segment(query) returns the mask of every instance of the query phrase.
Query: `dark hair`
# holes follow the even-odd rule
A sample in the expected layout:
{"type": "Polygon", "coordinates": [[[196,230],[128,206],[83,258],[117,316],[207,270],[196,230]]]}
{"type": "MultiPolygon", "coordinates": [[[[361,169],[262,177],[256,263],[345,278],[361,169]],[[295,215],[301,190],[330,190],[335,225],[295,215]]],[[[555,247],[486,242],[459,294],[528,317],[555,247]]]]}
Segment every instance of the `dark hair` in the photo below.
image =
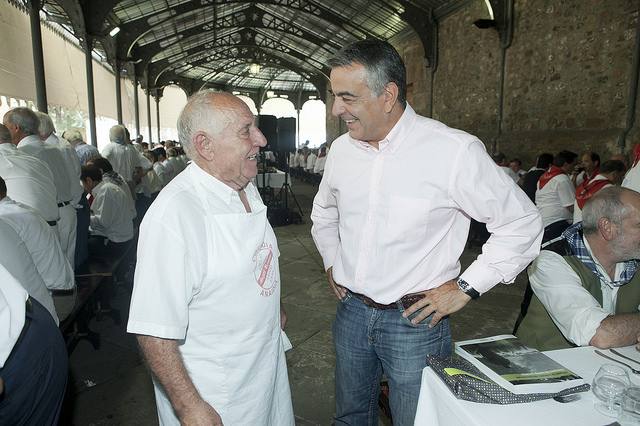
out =
{"type": "Polygon", "coordinates": [[[7,189],[6,184],[3,178],[1,176],[0,178],[0,199],[5,198],[7,194],[7,189]]]}
{"type": "Polygon", "coordinates": [[[102,179],[102,173],[100,169],[93,164],[88,165],[81,166],[81,180],[83,181],[88,178],[90,178],[96,182],[100,182],[102,179]]]}
{"type": "Polygon", "coordinates": [[[552,163],[554,158],[552,154],[548,153],[543,153],[538,156],[536,166],[538,168],[544,169],[546,170],[552,163]]]}
{"type": "Polygon", "coordinates": [[[331,68],[345,67],[353,65],[355,63],[364,66],[367,76],[367,83],[370,89],[378,96],[382,94],[385,86],[391,82],[395,83],[398,88],[398,100],[402,107],[406,107],[406,69],[403,61],[396,49],[387,42],[382,40],[374,39],[358,41],[343,48],[334,55],[328,62],[331,68]]]}
{"type": "Polygon", "coordinates": [[[506,159],[506,155],[505,154],[501,152],[496,152],[498,153],[493,154],[492,159],[493,157],[494,162],[498,163],[496,164],[501,164],[506,159]]]}
{"type": "Polygon", "coordinates": [[[601,164],[601,160],[599,155],[596,153],[591,151],[584,153],[589,155],[592,162],[597,162],[599,166],[601,164]]]}
{"type": "Polygon", "coordinates": [[[608,160],[603,163],[600,167],[600,173],[610,173],[615,172],[624,173],[626,170],[626,166],[622,161],[618,160],[608,160]]]}
{"type": "Polygon", "coordinates": [[[162,147],[158,147],[152,150],[152,152],[154,152],[158,158],[161,156],[167,158],[165,149],[162,147]]]}
{"type": "Polygon", "coordinates": [[[553,164],[558,167],[561,167],[566,164],[570,164],[574,163],[578,156],[578,154],[567,150],[563,150],[554,156],[553,164]]]}
{"type": "Polygon", "coordinates": [[[98,158],[91,159],[88,163],[95,166],[101,170],[103,174],[106,173],[113,171],[113,168],[111,164],[107,159],[102,157],[98,157],[98,158]]]}
{"type": "Polygon", "coordinates": [[[521,160],[517,158],[514,158],[510,160],[510,163],[514,162],[515,163],[519,165],[520,166],[522,165],[522,161],[521,160]]]}

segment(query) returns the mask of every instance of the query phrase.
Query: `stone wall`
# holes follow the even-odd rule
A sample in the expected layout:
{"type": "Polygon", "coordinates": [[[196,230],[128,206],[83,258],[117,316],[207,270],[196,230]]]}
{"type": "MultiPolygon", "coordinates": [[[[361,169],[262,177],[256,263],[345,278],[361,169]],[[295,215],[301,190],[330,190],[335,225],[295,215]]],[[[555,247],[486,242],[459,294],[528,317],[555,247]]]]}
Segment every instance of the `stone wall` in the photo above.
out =
{"type": "MultiPolygon", "coordinates": [[[[488,17],[484,0],[474,0],[466,7],[445,18],[439,23],[438,62],[433,81],[433,117],[451,126],[463,129],[480,137],[491,151],[494,145],[509,157],[519,156],[529,166],[539,152],[569,149],[579,152],[589,149],[597,150],[604,158],[618,151],[617,143],[626,123],[633,58],[640,0],[567,0],[560,2],[553,0],[514,0],[515,22],[512,44],[506,51],[505,62],[502,132],[498,137],[498,113],[501,66],[501,52],[498,34],[494,29],[478,29],[472,24],[475,20],[488,17]]],[[[407,63],[409,101],[420,114],[428,115],[431,96],[430,71],[425,65],[423,48],[417,35],[408,32],[391,40],[407,63]]],[[[625,150],[629,151],[634,143],[640,143],[640,108],[637,108],[635,125],[629,134],[625,150]]]]}

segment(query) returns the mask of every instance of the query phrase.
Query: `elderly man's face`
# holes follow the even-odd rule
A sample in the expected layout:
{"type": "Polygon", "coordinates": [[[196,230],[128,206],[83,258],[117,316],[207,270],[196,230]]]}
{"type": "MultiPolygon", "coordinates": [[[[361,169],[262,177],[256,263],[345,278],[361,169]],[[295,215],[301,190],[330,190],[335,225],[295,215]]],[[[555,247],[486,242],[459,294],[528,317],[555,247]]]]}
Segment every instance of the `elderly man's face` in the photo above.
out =
{"type": "Polygon", "coordinates": [[[233,118],[217,138],[215,138],[214,153],[212,165],[218,178],[234,187],[244,188],[250,180],[257,176],[257,157],[260,147],[266,146],[266,139],[256,125],[254,116],[246,105],[239,99],[228,107],[233,118]]]}
{"type": "Polygon", "coordinates": [[[369,87],[366,80],[367,74],[365,67],[360,64],[353,64],[349,66],[333,68],[330,75],[331,87],[334,97],[332,109],[332,114],[346,123],[351,137],[357,140],[368,142],[378,142],[385,138],[389,130],[387,121],[385,117],[385,99],[384,92],[377,97],[369,87]]]}
{"type": "Polygon", "coordinates": [[[632,195],[624,194],[622,200],[629,211],[621,223],[617,237],[611,242],[612,246],[612,251],[616,256],[618,262],[634,259],[640,259],[640,195],[632,195]]]}

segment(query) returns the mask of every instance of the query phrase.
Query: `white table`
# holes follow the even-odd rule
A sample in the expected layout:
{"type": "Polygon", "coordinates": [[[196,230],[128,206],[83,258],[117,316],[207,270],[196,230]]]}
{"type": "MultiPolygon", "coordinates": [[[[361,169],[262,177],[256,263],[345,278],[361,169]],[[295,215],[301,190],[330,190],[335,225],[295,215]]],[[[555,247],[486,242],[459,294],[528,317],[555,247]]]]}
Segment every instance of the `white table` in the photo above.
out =
{"type": "MultiPolygon", "coordinates": [[[[542,425],[546,426],[565,425],[588,425],[601,426],[613,423],[616,419],[599,414],[594,407],[594,396],[591,391],[582,392],[580,400],[568,403],[560,403],[551,399],[521,404],[501,405],[477,403],[457,399],[445,384],[428,366],[423,371],[421,389],[415,423],[416,426],[466,426],[481,425],[485,426],[542,425]]],[[[594,354],[594,347],[581,347],[545,352],[547,355],[584,378],[587,383],[591,383],[600,366],[606,363],[614,363],[594,354]]],[[[622,353],[640,361],[640,353],[633,347],[617,349],[622,353]]],[[[629,373],[632,383],[640,387],[640,376],[629,373]]],[[[604,351],[607,355],[610,351],[604,351]]]]}
{"type": "MultiPolygon", "coordinates": [[[[277,170],[273,173],[265,173],[264,178],[265,186],[273,188],[275,190],[279,190],[285,182],[285,172],[277,170]]],[[[262,188],[263,184],[263,173],[258,173],[254,180],[254,185],[259,188],[262,188]]],[[[288,182],[291,186],[291,180],[289,177],[288,182]]]]}

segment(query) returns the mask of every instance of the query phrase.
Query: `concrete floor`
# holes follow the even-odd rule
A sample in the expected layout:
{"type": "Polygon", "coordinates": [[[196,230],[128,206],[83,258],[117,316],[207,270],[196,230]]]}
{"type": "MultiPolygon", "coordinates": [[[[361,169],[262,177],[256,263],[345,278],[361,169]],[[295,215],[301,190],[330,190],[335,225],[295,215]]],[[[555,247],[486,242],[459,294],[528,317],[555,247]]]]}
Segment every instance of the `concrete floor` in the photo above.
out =
{"type": "MultiPolygon", "coordinates": [[[[331,425],[334,408],[333,371],[335,360],[331,337],[331,325],[335,312],[336,300],[326,283],[321,260],[310,235],[309,213],[316,188],[294,180],[292,187],[298,201],[303,208],[305,223],[275,228],[281,253],[280,262],[282,285],[282,302],[288,315],[287,333],[293,345],[287,356],[290,382],[297,425],[331,425]]],[[[69,391],[75,394],[75,404],[72,410],[72,422],[77,425],[157,425],[157,420],[151,380],[138,352],[134,338],[125,332],[130,295],[125,286],[119,286],[113,306],[121,310],[123,321],[119,327],[109,318],[92,322],[92,329],[101,334],[102,347],[96,352],[87,341],[80,342],[71,356],[70,363],[73,380],[69,391]]],[[[522,274],[514,285],[497,287],[477,301],[469,303],[463,310],[452,316],[451,326],[454,341],[500,334],[510,333],[516,318],[524,288],[522,274]]],[[[463,267],[468,264],[477,256],[479,249],[466,249],[462,259],[463,267]]]]}

